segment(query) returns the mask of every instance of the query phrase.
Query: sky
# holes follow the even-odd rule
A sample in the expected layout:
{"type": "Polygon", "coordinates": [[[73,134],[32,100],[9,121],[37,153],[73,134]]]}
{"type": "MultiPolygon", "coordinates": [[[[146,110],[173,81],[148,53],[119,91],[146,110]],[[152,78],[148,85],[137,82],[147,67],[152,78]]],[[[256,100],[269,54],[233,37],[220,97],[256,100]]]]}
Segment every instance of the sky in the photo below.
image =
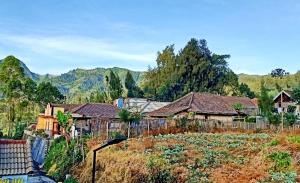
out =
{"type": "Polygon", "coordinates": [[[148,66],[155,66],[157,53],[169,45],[174,44],[177,51],[184,47],[191,38],[206,39],[211,51],[218,54],[230,54],[229,65],[236,73],[259,74],[267,74],[276,68],[282,68],[292,73],[300,71],[300,60],[298,54],[300,50],[300,0],[176,0],[62,0],[12,0],[6,1],[2,0],[0,7],[0,58],[4,58],[9,55],[14,55],[25,63],[31,71],[41,74],[60,74],[76,68],[115,67],[123,67],[134,70],[141,71],[147,70],[148,66]]]}

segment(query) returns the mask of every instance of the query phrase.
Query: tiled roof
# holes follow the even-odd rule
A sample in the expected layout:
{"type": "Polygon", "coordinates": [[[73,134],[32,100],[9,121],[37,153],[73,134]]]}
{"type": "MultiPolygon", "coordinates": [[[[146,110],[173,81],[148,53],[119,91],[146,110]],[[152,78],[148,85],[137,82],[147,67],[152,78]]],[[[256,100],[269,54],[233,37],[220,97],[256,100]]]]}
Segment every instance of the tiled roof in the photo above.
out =
{"type": "Polygon", "coordinates": [[[65,112],[71,112],[71,110],[75,109],[73,108],[77,108],[83,105],[81,104],[55,104],[51,103],[51,105],[50,103],[51,107],[59,107],[64,108],[65,112]]]}
{"type": "Polygon", "coordinates": [[[116,117],[119,109],[111,104],[101,103],[96,103],[92,104],[88,103],[89,104],[85,104],[71,110],[72,113],[74,113],[82,115],[88,117],[97,117],[97,116],[105,118],[114,118],[116,117]]]}
{"type": "Polygon", "coordinates": [[[33,171],[33,162],[31,154],[31,150],[29,141],[23,140],[8,140],[0,139],[0,176],[9,175],[20,175],[27,174],[33,171]]]}
{"type": "Polygon", "coordinates": [[[235,103],[240,103],[247,108],[256,108],[255,104],[251,102],[251,99],[243,97],[222,96],[206,93],[193,93],[193,92],[173,102],[172,103],[150,113],[149,112],[149,116],[156,117],[164,117],[171,116],[184,111],[190,112],[194,112],[198,114],[204,114],[227,115],[237,115],[237,111],[234,110],[232,106],[235,103]]]}

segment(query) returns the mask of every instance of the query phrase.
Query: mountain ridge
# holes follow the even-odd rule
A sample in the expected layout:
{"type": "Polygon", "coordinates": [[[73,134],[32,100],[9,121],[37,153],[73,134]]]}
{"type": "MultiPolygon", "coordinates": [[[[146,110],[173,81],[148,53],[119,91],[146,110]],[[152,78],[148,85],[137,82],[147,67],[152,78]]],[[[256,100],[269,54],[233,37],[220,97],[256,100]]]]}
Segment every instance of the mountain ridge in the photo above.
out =
{"type": "MultiPolygon", "coordinates": [[[[53,75],[49,74],[41,75],[33,72],[28,68],[24,62],[20,61],[21,66],[24,68],[24,73],[29,77],[38,83],[43,82],[50,82],[60,90],[62,94],[66,95],[72,98],[79,95],[83,97],[88,97],[91,92],[97,91],[105,91],[105,77],[108,73],[111,70],[117,74],[120,78],[124,86],[125,79],[127,71],[130,71],[133,77],[137,84],[141,84],[141,83],[144,78],[145,71],[133,71],[129,69],[117,67],[108,68],[98,67],[91,69],[87,69],[77,68],[61,74],[59,75],[53,75]]],[[[275,95],[279,89],[287,89],[296,87],[300,85],[300,72],[294,73],[296,74],[291,74],[282,78],[275,78],[270,75],[254,75],[242,73],[238,75],[239,79],[239,83],[244,83],[248,85],[251,90],[258,94],[260,90],[260,85],[262,80],[267,81],[266,86],[271,90],[271,95],[275,95]]],[[[0,63],[4,60],[0,60],[0,63]]]]}

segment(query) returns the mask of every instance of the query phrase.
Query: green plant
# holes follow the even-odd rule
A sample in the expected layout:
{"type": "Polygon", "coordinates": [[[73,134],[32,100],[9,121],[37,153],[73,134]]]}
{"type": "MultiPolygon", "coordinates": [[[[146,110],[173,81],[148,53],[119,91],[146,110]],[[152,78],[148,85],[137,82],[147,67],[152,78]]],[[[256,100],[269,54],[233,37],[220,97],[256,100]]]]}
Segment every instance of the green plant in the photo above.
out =
{"type": "Polygon", "coordinates": [[[279,144],[279,140],[278,139],[274,139],[267,145],[272,146],[277,146],[279,144]]]}
{"type": "Polygon", "coordinates": [[[70,135],[69,135],[72,124],[70,121],[70,120],[72,117],[70,113],[64,114],[63,112],[59,111],[58,111],[57,115],[57,119],[60,126],[63,127],[64,131],[63,134],[66,140],[67,145],[67,149],[69,145],[70,135]]]}
{"type": "Polygon", "coordinates": [[[182,117],[181,117],[177,119],[176,120],[176,126],[177,128],[181,128],[186,129],[187,127],[187,125],[189,121],[188,117],[184,116],[182,117]]]}
{"type": "Polygon", "coordinates": [[[13,138],[14,139],[19,140],[17,139],[22,139],[24,133],[25,127],[26,129],[26,124],[24,123],[17,123],[15,127],[15,132],[13,138]]]}
{"type": "Polygon", "coordinates": [[[286,170],[291,166],[292,160],[292,159],[289,153],[287,152],[274,152],[269,155],[268,154],[268,158],[272,160],[275,164],[272,169],[277,172],[281,172],[286,170]]]}
{"type": "Polygon", "coordinates": [[[44,167],[47,172],[47,174],[54,178],[56,181],[60,181],[64,180],[66,174],[69,174],[70,168],[75,165],[79,163],[83,158],[82,151],[80,150],[80,146],[77,145],[75,140],[70,141],[70,143],[69,148],[66,148],[66,141],[64,137],[60,137],[60,138],[54,140],[46,157],[44,167]]]}
{"type": "Polygon", "coordinates": [[[289,138],[288,136],[288,141],[292,143],[299,144],[300,144],[300,136],[290,136],[289,138]]]}
{"type": "Polygon", "coordinates": [[[64,182],[65,183],[78,183],[78,182],[75,178],[71,177],[67,178],[64,182]]]}

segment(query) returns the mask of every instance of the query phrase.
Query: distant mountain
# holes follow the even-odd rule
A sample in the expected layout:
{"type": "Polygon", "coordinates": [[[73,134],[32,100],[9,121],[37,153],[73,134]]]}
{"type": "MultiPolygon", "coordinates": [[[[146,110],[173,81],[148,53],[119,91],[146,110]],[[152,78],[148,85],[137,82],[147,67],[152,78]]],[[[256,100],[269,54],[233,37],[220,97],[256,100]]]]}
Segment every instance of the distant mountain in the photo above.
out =
{"type": "Polygon", "coordinates": [[[140,83],[143,77],[143,72],[131,71],[127,69],[114,67],[115,68],[107,68],[85,69],[76,69],[60,75],[59,76],[43,75],[39,77],[39,82],[48,81],[59,88],[59,89],[63,94],[74,95],[80,93],[84,94],[92,92],[97,90],[104,91],[105,89],[105,76],[108,75],[110,69],[119,76],[124,85],[126,72],[130,71],[133,77],[137,83],[140,83]]]}

